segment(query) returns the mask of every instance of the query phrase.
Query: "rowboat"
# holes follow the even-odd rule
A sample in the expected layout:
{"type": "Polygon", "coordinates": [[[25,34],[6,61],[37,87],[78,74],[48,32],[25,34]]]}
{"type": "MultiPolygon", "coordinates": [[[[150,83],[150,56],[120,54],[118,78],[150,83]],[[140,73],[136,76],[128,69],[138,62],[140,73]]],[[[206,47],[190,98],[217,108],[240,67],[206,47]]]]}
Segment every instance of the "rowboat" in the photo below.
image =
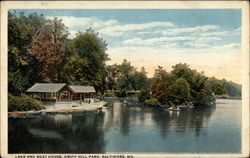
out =
{"type": "Polygon", "coordinates": [[[171,107],[166,110],[170,111],[180,111],[182,110],[178,107],[171,107]]]}

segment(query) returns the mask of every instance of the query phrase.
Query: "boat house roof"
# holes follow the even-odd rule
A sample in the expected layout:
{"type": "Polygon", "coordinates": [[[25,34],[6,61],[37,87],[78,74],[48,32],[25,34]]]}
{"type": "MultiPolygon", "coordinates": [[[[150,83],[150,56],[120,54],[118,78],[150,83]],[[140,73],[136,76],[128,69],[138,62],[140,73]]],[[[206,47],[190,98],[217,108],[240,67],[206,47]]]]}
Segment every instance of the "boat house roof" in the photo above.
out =
{"type": "Polygon", "coordinates": [[[74,85],[70,85],[69,87],[76,93],[95,93],[96,92],[94,87],[92,86],[88,86],[74,85]]]}
{"type": "Polygon", "coordinates": [[[29,92],[50,92],[52,93],[57,92],[63,88],[63,87],[67,85],[64,83],[37,83],[35,84],[30,88],[26,91],[29,92]]]}
{"type": "Polygon", "coordinates": [[[92,86],[87,86],[75,85],[71,85],[69,86],[65,83],[37,83],[35,84],[25,92],[29,92],[46,93],[54,93],[59,92],[62,88],[66,86],[70,88],[74,93],[94,93],[96,92],[94,87],[92,86]]]}

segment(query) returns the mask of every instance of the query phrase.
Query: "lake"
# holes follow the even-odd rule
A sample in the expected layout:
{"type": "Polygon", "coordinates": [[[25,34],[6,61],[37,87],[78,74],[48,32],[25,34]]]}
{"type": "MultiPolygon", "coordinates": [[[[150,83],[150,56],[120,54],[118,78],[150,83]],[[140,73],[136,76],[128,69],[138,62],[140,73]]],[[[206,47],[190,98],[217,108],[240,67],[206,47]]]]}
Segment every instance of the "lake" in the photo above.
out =
{"type": "Polygon", "coordinates": [[[135,102],[129,101],[124,105],[123,101],[116,100],[112,101],[113,107],[99,111],[77,112],[65,114],[35,114],[27,116],[8,117],[8,153],[94,153],[117,152],[153,152],[157,153],[161,152],[172,153],[241,153],[241,100],[218,99],[216,106],[199,109],[190,109],[177,112],[175,111],[171,112],[160,109],[142,106],[135,102]]]}

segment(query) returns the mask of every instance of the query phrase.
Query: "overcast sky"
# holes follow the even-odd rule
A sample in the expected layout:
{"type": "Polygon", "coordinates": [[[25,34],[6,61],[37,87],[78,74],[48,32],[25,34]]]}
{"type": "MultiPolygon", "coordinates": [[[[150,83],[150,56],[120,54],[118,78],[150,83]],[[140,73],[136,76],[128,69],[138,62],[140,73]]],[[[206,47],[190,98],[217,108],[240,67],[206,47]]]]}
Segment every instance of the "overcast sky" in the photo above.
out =
{"type": "Polygon", "coordinates": [[[47,18],[51,19],[55,16],[62,19],[64,24],[69,28],[70,38],[74,37],[76,32],[85,30],[90,27],[97,31],[100,35],[108,44],[108,48],[107,52],[111,59],[107,64],[121,63],[123,59],[127,59],[140,70],[143,65],[146,69],[150,78],[153,74],[155,69],[159,65],[164,67],[167,71],[171,71],[171,66],[180,63],[186,63],[199,71],[204,71],[207,76],[214,76],[220,79],[224,78],[241,84],[240,74],[241,62],[241,9],[155,9],[151,10],[147,9],[114,9],[62,10],[32,10],[23,10],[26,14],[34,12],[41,13],[47,18]]]}

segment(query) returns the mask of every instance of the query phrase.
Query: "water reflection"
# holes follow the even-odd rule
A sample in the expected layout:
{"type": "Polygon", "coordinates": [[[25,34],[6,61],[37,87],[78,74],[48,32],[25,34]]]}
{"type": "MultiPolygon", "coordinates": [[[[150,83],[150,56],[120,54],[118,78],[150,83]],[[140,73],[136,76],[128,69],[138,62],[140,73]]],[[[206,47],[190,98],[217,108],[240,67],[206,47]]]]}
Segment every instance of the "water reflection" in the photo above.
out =
{"type": "Polygon", "coordinates": [[[104,134],[102,128],[104,120],[104,114],[95,112],[87,112],[83,113],[61,114],[53,114],[41,115],[34,117],[18,118],[9,118],[9,152],[12,153],[77,153],[99,153],[104,152],[105,143],[103,137],[104,139],[104,134]]]}
{"type": "Polygon", "coordinates": [[[169,129],[174,130],[177,132],[187,132],[194,131],[199,136],[200,131],[203,127],[208,121],[215,109],[215,107],[206,107],[195,109],[191,109],[180,111],[182,112],[176,111],[168,111],[161,109],[150,108],[142,106],[124,106],[123,103],[115,102],[113,108],[106,111],[104,126],[105,129],[113,128],[117,128],[117,126],[120,126],[120,130],[123,135],[128,135],[130,130],[131,124],[133,125],[137,124],[149,125],[153,123],[156,128],[160,129],[162,137],[164,137],[168,134],[169,129]]]}
{"type": "Polygon", "coordinates": [[[207,107],[196,109],[189,109],[178,112],[146,107],[133,102],[124,103],[120,101],[114,101],[112,107],[101,111],[83,112],[77,112],[66,114],[50,114],[29,116],[17,118],[9,118],[9,153],[93,153],[116,152],[206,152],[225,151],[229,150],[238,152],[240,149],[240,127],[241,117],[238,102],[224,104],[220,104],[216,107],[207,107]],[[229,130],[231,133],[226,136],[223,133],[229,130]],[[231,120],[229,123],[224,120],[231,120]],[[213,145],[217,144],[219,148],[213,145]],[[181,145],[186,148],[180,148],[181,145]]]}

